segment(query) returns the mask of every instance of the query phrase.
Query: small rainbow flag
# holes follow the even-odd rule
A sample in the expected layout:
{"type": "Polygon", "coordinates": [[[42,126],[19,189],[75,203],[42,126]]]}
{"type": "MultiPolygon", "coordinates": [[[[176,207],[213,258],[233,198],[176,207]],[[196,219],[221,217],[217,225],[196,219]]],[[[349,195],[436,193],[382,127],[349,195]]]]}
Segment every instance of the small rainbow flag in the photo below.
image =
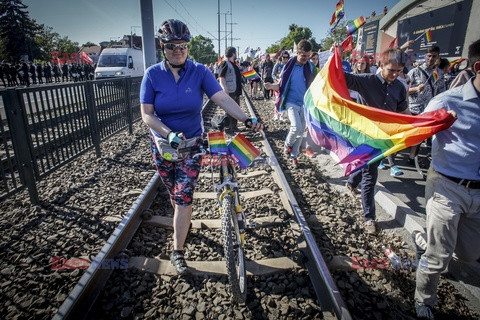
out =
{"type": "Polygon", "coordinates": [[[434,69],[432,73],[432,75],[434,83],[437,82],[439,77],[437,69],[434,69]]]}
{"type": "Polygon", "coordinates": [[[432,32],[430,29],[426,31],[425,34],[425,42],[429,43],[432,42],[432,32]]]}
{"type": "Polygon", "coordinates": [[[210,152],[213,154],[228,154],[228,148],[226,143],[225,132],[209,132],[208,135],[208,139],[210,148],[210,152]]]}
{"type": "Polygon", "coordinates": [[[360,17],[352,21],[349,21],[346,26],[347,32],[349,36],[355,32],[366,23],[365,18],[362,16],[360,16],[360,17]]]}
{"type": "Polygon", "coordinates": [[[253,161],[256,157],[260,155],[260,151],[255,148],[246,138],[245,136],[240,133],[238,133],[234,138],[228,145],[228,149],[232,155],[234,155],[238,160],[239,166],[243,169],[247,168],[253,161]]]}
{"type": "MultiPolygon", "coordinates": [[[[332,26],[336,21],[338,25],[338,21],[342,18],[343,18],[344,14],[343,7],[344,9],[344,2],[345,1],[341,0],[337,3],[335,11],[332,16],[330,23],[330,26],[332,26]]],[[[334,26],[333,28],[335,28],[334,26]]],[[[336,24],[335,25],[336,27],[336,24]]]]}
{"type": "Polygon", "coordinates": [[[249,70],[244,72],[242,72],[242,74],[246,79],[250,81],[260,78],[260,77],[256,72],[254,69],[249,70]]]}

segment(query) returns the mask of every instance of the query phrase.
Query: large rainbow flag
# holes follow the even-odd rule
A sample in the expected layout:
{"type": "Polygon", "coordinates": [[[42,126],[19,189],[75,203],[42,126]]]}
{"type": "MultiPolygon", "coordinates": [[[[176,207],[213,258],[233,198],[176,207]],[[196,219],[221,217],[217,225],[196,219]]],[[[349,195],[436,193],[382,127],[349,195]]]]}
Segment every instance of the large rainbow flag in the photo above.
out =
{"type": "Polygon", "coordinates": [[[344,167],[346,176],[368,164],[373,163],[389,155],[419,143],[439,131],[446,129],[456,120],[443,109],[414,116],[385,111],[380,109],[355,103],[350,98],[342,68],[340,51],[336,46],[334,54],[317,76],[307,91],[304,97],[308,128],[314,142],[335,153],[344,167]]]}
{"type": "Polygon", "coordinates": [[[256,72],[254,69],[249,70],[244,72],[242,72],[242,74],[246,79],[250,81],[260,78],[260,77],[256,72]]]}

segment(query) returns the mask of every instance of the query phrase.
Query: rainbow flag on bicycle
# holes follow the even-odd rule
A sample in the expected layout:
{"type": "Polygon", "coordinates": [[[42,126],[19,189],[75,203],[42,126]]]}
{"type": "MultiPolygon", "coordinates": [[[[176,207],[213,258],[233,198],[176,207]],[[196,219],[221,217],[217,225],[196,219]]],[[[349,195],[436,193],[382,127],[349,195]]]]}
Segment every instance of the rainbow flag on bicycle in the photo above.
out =
{"type": "Polygon", "coordinates": [[[225,132],[209,132],[208,134],[208,138],[210,149],[210,153],[213,154],[228,154],[228,149],[225,136],[225,132]]]}
{"type": "Polygon", "coordinates": [[[247,168],[253,161],[253,160],[260,155],[260,151],[254,147],[246,137],[239,132],[234,138],[228,145],[228,149],[232,155],[233,155],[237,158],[239,166],[243,169],[247,168]]]}

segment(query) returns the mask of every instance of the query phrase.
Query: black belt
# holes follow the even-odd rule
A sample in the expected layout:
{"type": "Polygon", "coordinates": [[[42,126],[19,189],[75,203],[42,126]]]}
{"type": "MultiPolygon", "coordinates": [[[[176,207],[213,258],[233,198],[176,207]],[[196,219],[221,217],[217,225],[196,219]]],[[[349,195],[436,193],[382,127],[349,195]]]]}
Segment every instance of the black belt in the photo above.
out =
{"type": "Polygon", "coordinates": [[[446,175],[437,171],[440,174],[446,178],[458,184],[467,187],[465,188],[476,189],[480,189],[480,181],[476,180],[471,180],[453,177],[446,175]]]}

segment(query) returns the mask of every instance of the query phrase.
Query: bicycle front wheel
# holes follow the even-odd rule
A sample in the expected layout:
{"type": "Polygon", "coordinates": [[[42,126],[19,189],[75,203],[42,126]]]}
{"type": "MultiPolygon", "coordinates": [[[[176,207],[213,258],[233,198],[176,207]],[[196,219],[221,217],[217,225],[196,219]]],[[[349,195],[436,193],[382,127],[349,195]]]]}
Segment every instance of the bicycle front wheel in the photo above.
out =
{"type": "Polygon", "coordinates": [[[234,301],[242,303],[246,301],[246,293],[247,289],[246,278],[246,271],[244,255],[244,249],[241,241],[237,215],[234,209],[233,197],[231,195],[227,195],[223,198],[222,205],[222,234],[225,258],[226,260],[227,273],[234,301]]]}

